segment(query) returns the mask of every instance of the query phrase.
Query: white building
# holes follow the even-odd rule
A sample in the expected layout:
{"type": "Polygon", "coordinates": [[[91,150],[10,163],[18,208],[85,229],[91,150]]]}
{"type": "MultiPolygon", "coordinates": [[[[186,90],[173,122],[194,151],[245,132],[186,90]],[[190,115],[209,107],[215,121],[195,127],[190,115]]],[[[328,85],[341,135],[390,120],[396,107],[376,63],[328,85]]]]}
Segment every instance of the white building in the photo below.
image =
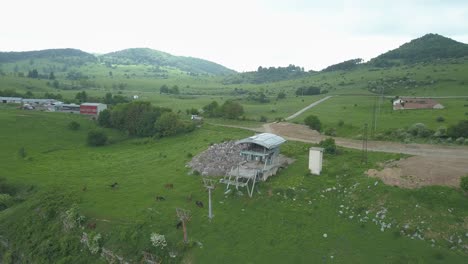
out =
{"type": "Polygon", "coordinates": [[[309,169],[311,173],[316,175],[320,175],[322,169],[323,153],[324,148],[312,147],[309,150],[309,169]]]}

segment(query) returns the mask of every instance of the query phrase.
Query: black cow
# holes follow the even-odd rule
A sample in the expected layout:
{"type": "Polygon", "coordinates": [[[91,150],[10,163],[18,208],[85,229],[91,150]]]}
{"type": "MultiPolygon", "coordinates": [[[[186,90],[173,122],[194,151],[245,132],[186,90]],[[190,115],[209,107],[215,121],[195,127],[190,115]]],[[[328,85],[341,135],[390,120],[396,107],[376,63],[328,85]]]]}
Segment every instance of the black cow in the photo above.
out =
{"type": "Polygon", "coordinates": [[[177,230],[178,229],[182,228],[183,225],[182,221],[179,221],[176,226],[177,230]]]}
{"type": "Polygon", "coordinates": [[[155,200],[156,198],[156,201],[165,201],[165,198],[162,196],[156,196],[155,200]]]}
{"type": "Polygon", "coordinates": [[[199,208],[203,208],[204,207],[202,202],[201,201],[197,201],[195,202],[196,204],[199,208]]]}

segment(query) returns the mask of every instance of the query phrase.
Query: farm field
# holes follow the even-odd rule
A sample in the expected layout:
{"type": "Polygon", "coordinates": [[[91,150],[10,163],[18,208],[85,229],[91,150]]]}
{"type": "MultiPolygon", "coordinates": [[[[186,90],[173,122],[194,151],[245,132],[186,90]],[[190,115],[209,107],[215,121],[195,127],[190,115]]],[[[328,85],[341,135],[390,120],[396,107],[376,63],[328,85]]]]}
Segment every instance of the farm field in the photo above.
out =
{"type": "MultiPolygon", "coordinates": [[[[466,244],[467,215],[466,198],[459,190],[446,187],[429,187],[413,190],[407,190],[385,185],[380,181],[363,176],[368,167],[361,165],[361,152],[343,149],[341,155],[326,155],[323,174],[319,176],[311,176],[307,170],[307,150],[312,145],[289,141],[281,150],[284,154],[297,160],[266,183],[260,183],[254,197],[223,194],[223,186],[219,185],[213,196],[215,217],[211,223],[207,220],[207,209],[197,208],[194,201],[198,200],[207,204],[207,194],[204,190],[199,176],[191,175],[185,165],[193,156],[215,143],[250,136],[250,131],[206,125],[189,134],[155,140],[150,138],[130,139],[115,131],[108,129],[112,144],[94,149],[85,145],[87,131],[96,127],[92,121],[79,115],[22,111],[2,106],[0,113],[0,157],[2,164],[0,171],[2,182],[17,188],[16,195],[21,198],[10,208],[0,212],[0,233],[8,237],[13,249],[21,251],[28,246],[27,256],[36,256],[39,262],[67,262],[67,256],[75,256],[75,262],[100,263],[104,260],[85,252],[78,241],[82,231],[102,234],[101,245],[133,263],[142,260],[142,250],[161,257],[168,263],[281,263],[291,260],[295,263],[325,262],[348,263],[419,263],[464,263],[467,257],[466,244]],[[66,232],[62,229],[61,215],[74,204],[86,218],[85,229],[66,232]],[[187,208],[193,214],[188,226],[190,246],[182,246],[182,231],[176,228],[175,207],[187,208]],[[168,243],[168,251],[161,251],[151,246],[150,237],[151,232],[165,234],[168,243]],[[71,120],[81,123],[81,130],[73,131],[66,128],[71,120]],[[26,153],[25,159],[17,154],[22,147],[26,153]],[[96,223],[96,230],[90,230],[87,223],[96,223]],[[155,201],[156,195],[164,196],[166,201],[155,201]],[[44,242],[39,244],[29,243],[31,238],[44,242]],[[169,250],[177,253],[175,258],[167,256],[169,250]],[[168,183],[174,184],[174,189],[163,188],[168,183]],[[118,181],[118,187],[113,189],[108,186],[118,181]],[[186,201],[191,194],[193,201],[186,201]]],[[[369,158],[370,167],[377,167],[378,162],[401,157],[394,154],[372,153],[369,158]]],[[[15,256],[15,252],[0,252],[5,261],[15,256]]]]}

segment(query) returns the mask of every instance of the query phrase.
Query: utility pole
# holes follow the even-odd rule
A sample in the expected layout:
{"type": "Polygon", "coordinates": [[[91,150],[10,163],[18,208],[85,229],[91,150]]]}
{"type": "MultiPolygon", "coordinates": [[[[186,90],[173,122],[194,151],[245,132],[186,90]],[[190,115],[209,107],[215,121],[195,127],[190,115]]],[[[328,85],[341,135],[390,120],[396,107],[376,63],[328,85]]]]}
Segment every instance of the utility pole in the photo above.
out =
{"type": "Polygon", "coordinates": [[[364,162],[366,166],[368,162],[368,147],[367,149],[368,141],[368,125],[366,122],[364,126],[363,137],[362,154],[363,164],[364,162]]]}
{"type": "Polygon", "coordinates": [[[208,200],[209,208],[209,213],[208,215],[210,222],[214,216],[212,213],[212,206],[211,191],[215,189],[216,185],[215,181],[211,179],[209,179],[203,178],[204,187],[208,190],[209,196],[209,202],[208,200]]]}

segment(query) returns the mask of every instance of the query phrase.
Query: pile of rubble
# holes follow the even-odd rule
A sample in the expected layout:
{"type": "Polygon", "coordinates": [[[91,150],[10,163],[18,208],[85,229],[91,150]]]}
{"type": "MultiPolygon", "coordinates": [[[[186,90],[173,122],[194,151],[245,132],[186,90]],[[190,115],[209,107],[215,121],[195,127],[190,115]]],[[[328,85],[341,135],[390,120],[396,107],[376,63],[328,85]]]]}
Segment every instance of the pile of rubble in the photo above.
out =
{"type": "Polygon", "coordinates": [[[235,141],[228,141],[218,144],[214,144],[210,146],[207,150],[194,157],[186,166],[192,168],[192,173],[198,173],[204,176],[223,176],[227,174],[232,168],[238,165],[242,160],[240,153],[244,146],[235,144],[235,141]]]}

